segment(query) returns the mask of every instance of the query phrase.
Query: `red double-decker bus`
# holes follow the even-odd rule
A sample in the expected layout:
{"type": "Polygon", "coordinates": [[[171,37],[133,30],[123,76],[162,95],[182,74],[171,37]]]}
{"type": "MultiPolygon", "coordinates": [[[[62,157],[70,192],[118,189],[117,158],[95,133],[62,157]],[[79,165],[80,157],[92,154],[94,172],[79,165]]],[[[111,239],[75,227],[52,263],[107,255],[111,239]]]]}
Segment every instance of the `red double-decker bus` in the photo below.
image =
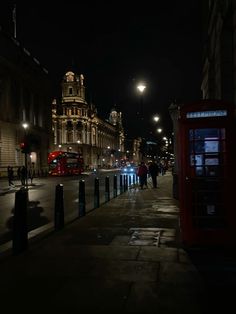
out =
{"type": "Polygon", "coordinates": [[[48,154],[49,175],[59,176],[72,175],[77,175],[81,174],[84,170],[84,162],[83,158],[81,154],[74,152],[58,151],[54,151],[48,154]]]}

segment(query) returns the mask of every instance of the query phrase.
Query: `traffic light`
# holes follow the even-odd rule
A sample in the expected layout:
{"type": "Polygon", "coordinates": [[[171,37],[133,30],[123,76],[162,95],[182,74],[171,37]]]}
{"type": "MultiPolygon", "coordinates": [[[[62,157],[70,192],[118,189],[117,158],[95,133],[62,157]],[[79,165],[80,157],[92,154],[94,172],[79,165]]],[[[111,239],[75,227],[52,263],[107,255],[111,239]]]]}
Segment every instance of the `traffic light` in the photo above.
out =
{"type": "Polygon", "coordinates": [[[25,153],[30,153],[30,148],[27,142],[24,142],[20,143],[21,152],[27,154],[25,153]]]}

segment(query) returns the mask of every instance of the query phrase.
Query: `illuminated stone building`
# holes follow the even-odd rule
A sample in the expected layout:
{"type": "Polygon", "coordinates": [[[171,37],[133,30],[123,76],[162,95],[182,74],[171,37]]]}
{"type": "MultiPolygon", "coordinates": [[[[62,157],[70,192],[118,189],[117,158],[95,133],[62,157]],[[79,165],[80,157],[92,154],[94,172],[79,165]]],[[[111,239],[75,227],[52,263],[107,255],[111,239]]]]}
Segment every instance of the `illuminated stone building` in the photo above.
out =
{"type": "Polygon", "coordinates": [[[26,135],[30,152],[27,156],[27,165],[34,167],[35,171],[47,169],[47,157],[51,140],[50,138],[51,126],[51,102],[50,87],[47,70],[40,65],[39,61],[35,58],[14,38],[4,33],[0,26],[0,113],[0,170],[1,176],[6,176],[6,169],[8,165],[13,166],[14,171],[25,163],[25,154],[21,153],[20,144],[26,140],[26,135]],[[22,123],[29,124],[26,132],[23,128],[22,123]]]}
{"type": "Polygon", "coordinates": [[[51,151],[56,150],[80,152],[83,156],[85,164],[87,168],[109,166],[114,166],[122,156],[124,149],[124,131],[122,125],[122,118],[121,113],[112,108],[109,118],[105,121],[98,116],[97,110],[93,104],[89,104],[86,100],[83,74],[77,75],[73,71],[68,71],[64,76],[62,82],[62,96],[59,101],[54,99],[52,106],[52,129],[54,137],[51,151]]]}

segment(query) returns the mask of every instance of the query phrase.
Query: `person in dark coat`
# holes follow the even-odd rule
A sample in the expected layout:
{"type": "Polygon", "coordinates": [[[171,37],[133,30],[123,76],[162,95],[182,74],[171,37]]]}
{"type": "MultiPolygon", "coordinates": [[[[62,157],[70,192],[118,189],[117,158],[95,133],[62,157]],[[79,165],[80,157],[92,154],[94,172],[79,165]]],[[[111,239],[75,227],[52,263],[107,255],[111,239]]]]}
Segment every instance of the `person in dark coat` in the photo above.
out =
{"type": "Polygon", "coordinates": [[[18,180],[21,180],[21,166],[19,166],[17,170],[17,176],[18,180]]]}
{"type": "Polygon", "coordinates": [[[10,166],[7,167],[7,171],[8,179],[9,187],[13,187],[15,186],[13,182],[14,176],[14,172],[12,167],[10,166]]]}
{"type": "Polygon", "coordinates": [[[157,181],[158,171],[159,173],[158,168],[158,166],[155,161],[154,161],[150,163],[149,166],[148,170],[152,180],[153,188],[157,188],[157,181]]]}
{"type": "Polygon", "coordinates": [[[21,182],[24,187],[26,184],[27,175],[27,171],[25,166],[22,166],[21,169],[21,182]]]}
{"type": "Polygon", "coordinates": [[[147,184],[147,179],[148,169],[144,162],[142,161],[138,168],[137,174],[139,178],[140,184],[141,189],[143,189],[143,186],[147,184]]]}
{"type": "Polygon", "coordinates": [[[34,172],[33,168],[30,168],[29,171],[28,175],[29,174],[28,176],[31,181],[31,184],[33,184],[34,172]]]}

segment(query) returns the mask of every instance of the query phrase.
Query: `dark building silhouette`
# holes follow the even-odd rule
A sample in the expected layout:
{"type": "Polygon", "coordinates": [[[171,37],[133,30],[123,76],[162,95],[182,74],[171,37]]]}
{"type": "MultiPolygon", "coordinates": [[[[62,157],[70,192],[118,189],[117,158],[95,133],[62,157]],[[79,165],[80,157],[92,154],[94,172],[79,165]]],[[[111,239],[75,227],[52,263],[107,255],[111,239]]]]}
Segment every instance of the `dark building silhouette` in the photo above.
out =
{"type": "MultiPolygon", "coordinates": [[[[236,107],[236,24],[236,0],[209,0],[207,1],[202,1],[203,7],[203,32],[202,36],[203,40],[202,55],[203,55],[202,74],[202,82],[201,86],[202,94],[202,99],[211,100],[220,100],[231,103],[236,107]]],[[[177,101],[170,104],[169,111],[173,121],[174,139],[174,148],[175,162],[173,171],[174,179],[174,196],[178,199],[178,177],[180,172],[178,160],[179,158],[179,149],[177,139],[179,131],[178,128],[179,110],[183,103],[177,101]]]]}
{"type": "Polygon", "coordinates": [[[14,38],[7,34],[0,28],[0,109],[1,113],[0,120],[0,173],[4,175],[8,164],[16,168],[24,163],[24,155],[21,151],[20,144],[26,141],[29,146],[28,162],[29,166],[33,165],[36,171],[39,169],[47,168],[47,155],[50,143],[51,125],[51,89],[47,70],[43,68],[38,60],[14,38]],[[27,122],[28,126],[27,131],[25,131],[22,124],[27,122]]]}
{"type": "Polygon", "coordinates": [[[212,0],[210,1],[204,1],[204,24],[203,26],[204,32],[203,36],[204,40],[204,45],[203,56],[204,60],[203,67],[203,75],[201,88],[203,99],[215,99],[227,101],[236,104],[236,69],[235,65],[236,59],[236,26],[235,22],[236,14],[236,0],[230,0],[225,1],[219,0],[212,0]]]}

